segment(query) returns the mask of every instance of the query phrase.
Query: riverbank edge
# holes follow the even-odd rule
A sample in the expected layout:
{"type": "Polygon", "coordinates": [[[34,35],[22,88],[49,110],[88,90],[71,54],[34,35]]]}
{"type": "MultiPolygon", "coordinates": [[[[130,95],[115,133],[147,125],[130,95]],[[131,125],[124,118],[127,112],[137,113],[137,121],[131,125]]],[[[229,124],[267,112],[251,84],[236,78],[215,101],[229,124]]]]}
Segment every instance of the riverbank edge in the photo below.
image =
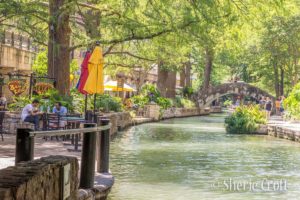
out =
{"type": "Polygon", "coordinates": [[[286,125],[281,125],[269,123],[267,128],[267,132],[269,136],[277,137],[277,138],[289,140],[295,142],[300,142],[300,127],[297,129],[289,127],[284,126],[286,125]]]}
{"type": "MultiPolygon", "coordinates": [[[[123,131],[133,126],[139,125],[147,123],[152,123],[166,120],[174,118],[179,118],[199,116],[204,116],[209,115],[215,113],[222,113],[222,107],[214,107],[212,108],[207,108],[203,109],[199,108],[181,109],[174,110],[172,115],[162,117],[158,120],[154,118],[144,118],[140,117],[132,118],[128,121],[128,117],[125,117],[129,114],[128,112],[116,113],[109,114],[103,115],[113,121],[111,129],[111,140],[117,136],[118,132],[123,131]],[[126,119],[128,122],[124,122],[126,119]],[[117,123],[113,122],[116,120],[117,123]]],[[[101,181],[101,183],[99,183],[92,189],[80,189],[78,194],[79,196],[78,200],[87,200],[91,199],[100,200],[106,200],[113,186],[114,182],[114,178],[111,172],[106,178],[105,181],[101,181]]]]}
{"type": "MultiPolygon", "coordinates": [[[[214,107],[210,108],[204,108],[206,109],[198,108],[180,109],[176,109],[172,111],[172,114],[167,115],[163,114],[159,119],[154,118],[150,118],[138,117],[131,118],[131,120],[129,123],[119,121],[121,122],[119,123],[124,125],[123,126],[121,125],[117,127],[117,131],[111,131],[111,138],[113,138],[117,135],[119,131],[123,131],[133,126],[139,125],[147,123],[151,123],[158,122],[170,119],[179,118],[191,117],[200,116],[204,116],[209,115],[215,113],[221,113],[223,112],[221,107],[214,107]]],[[[114,127],[112,127],[111,130],[114,130],[114,127]]]]}

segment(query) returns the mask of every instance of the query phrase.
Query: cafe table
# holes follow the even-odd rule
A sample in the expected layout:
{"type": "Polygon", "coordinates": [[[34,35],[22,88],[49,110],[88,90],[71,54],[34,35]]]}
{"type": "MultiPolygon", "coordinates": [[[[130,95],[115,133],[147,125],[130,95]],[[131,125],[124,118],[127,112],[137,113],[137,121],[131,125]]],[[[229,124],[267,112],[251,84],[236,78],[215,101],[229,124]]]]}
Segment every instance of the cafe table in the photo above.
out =
{"type": "MultiPolygon", "coordinates": [[[[80,124],[86,122],[86,120],[84,118],[71,116],[62,116],[61,119],[61,121],[65,121],[67,125],[67,127],[71,129],[75,129],[80,128],[80,124]]],[[[77,151],[78,151],[79,134],[75,134],[75,138],[74,135],[72,135],[71,142],[72,145],[74,145],[74,150],[77,151]]]]}

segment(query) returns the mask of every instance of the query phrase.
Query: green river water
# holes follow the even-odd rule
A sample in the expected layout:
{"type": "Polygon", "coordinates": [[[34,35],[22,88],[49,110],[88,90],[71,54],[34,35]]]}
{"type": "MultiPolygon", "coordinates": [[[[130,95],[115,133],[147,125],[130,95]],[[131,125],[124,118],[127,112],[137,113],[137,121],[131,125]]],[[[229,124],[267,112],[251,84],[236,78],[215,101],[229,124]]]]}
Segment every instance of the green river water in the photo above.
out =
{"type": "Polygon", "coordinates": [[[119,134],[113,141],[111,147],[110,167],[115,178],[115,182],[108,200],[178,200],[227,199],[231,200],[252,199],[300,199],[300,144],[268,136],[240,135],[229,135],[225,133],[224,124],[224,115],[205,116],[173,119],[154,123],[145,124],[133,127],[119,134]]]}

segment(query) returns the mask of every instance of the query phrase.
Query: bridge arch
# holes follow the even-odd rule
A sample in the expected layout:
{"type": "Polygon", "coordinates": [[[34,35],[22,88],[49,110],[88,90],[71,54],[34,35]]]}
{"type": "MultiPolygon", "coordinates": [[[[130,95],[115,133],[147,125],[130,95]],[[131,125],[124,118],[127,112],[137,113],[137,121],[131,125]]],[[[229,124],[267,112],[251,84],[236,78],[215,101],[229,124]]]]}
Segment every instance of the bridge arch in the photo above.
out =
{"type": "Polygon", "coordinates": [[[221,97],[230,94],[235,94],[244,96],[248,96],[256,99],[260,99],[263,96],[271,98],[274,103],[275,101],[275,97],[263,90],[252,85],[248,84],[244,82],[237,82],[233,83],[227,83],[223,84],[213,87],[209,88],[207,94],[202,94],[200,89],[197,95],[196,100],[198,104],[199,107],[203,107],[210,106],[213,101],[216,100],[221,97]]]}

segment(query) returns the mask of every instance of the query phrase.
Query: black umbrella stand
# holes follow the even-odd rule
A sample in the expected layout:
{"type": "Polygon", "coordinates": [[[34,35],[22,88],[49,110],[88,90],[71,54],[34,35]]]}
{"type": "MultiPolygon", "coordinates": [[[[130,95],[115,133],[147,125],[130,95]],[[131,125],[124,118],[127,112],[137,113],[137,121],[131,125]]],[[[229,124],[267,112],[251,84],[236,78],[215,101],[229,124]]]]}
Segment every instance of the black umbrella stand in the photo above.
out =
{"type": "Polygon", "coordinates": [[[87,104],[88,96],[89,95],[85,94],[85,105],[84,110],[85,116],[85,120],[88,120],[87,109],[87,104]]]}
{"type": "Polygon", "coordinates": [[[97,95],[95,92],[94,97],[94,106],[93,115],[93,119],[94,123],[97,123],[96,110],[96,99],[97,95]]]}

